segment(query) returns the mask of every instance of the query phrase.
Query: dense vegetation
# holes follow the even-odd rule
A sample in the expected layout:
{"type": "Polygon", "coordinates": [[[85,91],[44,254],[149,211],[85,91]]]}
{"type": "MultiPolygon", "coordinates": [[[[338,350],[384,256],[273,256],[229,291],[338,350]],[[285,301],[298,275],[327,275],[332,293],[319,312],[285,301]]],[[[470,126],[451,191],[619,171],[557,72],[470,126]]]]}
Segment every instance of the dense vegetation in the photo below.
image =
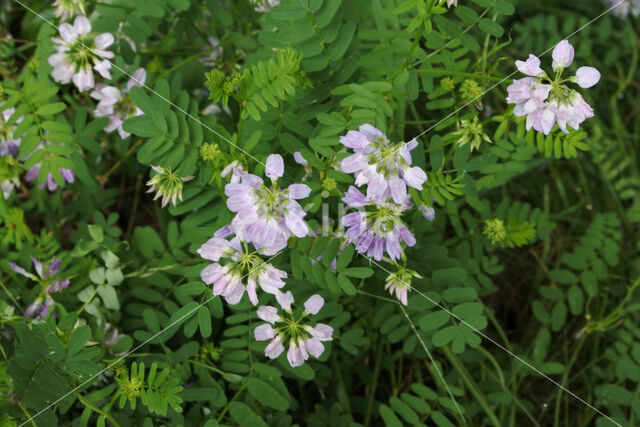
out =
{"type": "Polygon", "coordinates": [[[635,290],[640,284],[640,88],[638,67],[639,0],[198,0],[4,0],[0,9],[0,416],[0,426],[273,425],[601,426],[638,424],[640,417],[640,302],[635,290]]]}

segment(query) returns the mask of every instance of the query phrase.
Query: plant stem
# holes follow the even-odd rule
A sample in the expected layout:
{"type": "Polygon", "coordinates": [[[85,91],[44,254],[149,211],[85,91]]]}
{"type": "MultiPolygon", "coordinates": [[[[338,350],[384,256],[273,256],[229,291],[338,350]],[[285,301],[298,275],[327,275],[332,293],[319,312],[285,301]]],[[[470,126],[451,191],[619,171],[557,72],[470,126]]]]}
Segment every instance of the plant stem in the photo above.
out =
{"type": "Polygon", "coordinates": [[[431,68],[417,68],[412,71],[422,72],[420,73],[439,75],[444,75],[448,76],[451,75],[471,78],[481,80],[502,81],[503,78],[495,76],[490,76],[473,73],[462,72],[450,70],[431,68]]]}
{"type": "Polygon", "coordinates": [[[442,350],[445,355],[454,368],[459,374],[469,390],[483,409],[494,426],[498,427],[502,426],[502,424],[489,405],[483,393],[479,390],[477,385],[472,378],[458,357],[452,352],[448,346],[443,346],[442,350]]]}
{"type": "Polygon", "coordinates": [[[76,392],[75,394],[77,399],[79,400],[87,407],[103,416],[111,422],[114,426],[119,427],[119,423],[115,421],[109,413],[104,411],[96,406],[90,401],[82,396],[81,394],[76,392]]]}
{"type": "Polygon", "coordinates": [[[100,286],[101,285],[96,285],[94,290],[93,292],[87,301],[83,303],[83,304],[77,312],[78,315],[80,315],[84,310],[89,303],[91,303],[91,302],[96,295],[98,290],[98,286],[100,286]]]}
{"type": "Polygon", "coordinates": [[[153,81],[152,85],[156,83],[156,82],[170,74],[174,71],[178,69],[187,64],[193,60],[198,58],[219,48],[221,44],[217,44],[217,45],[205,50],[196,53],[186,58],[175,65],[161,74],[153,81]]]}
{"type": "Polygon", "coordinates": [[[330,358],[336,381],[336,385],[338,397],[338,401],[344,405],[345,411],[347,413],[351,413],[351,407],[347,391],[342,377],[342,373],[341,369],[334,352],[332,352],[330,358]]]}
{"type": "Polygon", "coordinates": [[[424,341],[418,332],[410,318],[402,305],[398,303],[398,307],[399,306],[405,318],[409,324],[413,332],[419,341],[421,345],[427,354],[429,358],[434,369],[437,373],[440,378],[438,378],[431,373],[435,381],[440,389],[439,382],[442,381],[452,401],[456,407],[462,422],[466,425],[466,420],[459,406],[452,393],[450,388],[444,378],[444,376],[441,370],[436,363],[431,353],[428,349],[424,341]]]}
{"type": "Polygon", "coordinates": [[[130,147],[123,157],[118,160],[109,170],[106,174],[97,178],[101,185],[104,185],[107,181],[110,175],[118,169],[123,162],[125,160],[129,157],[138,146],[142,144],[143,140],[139,139],[130,147]]]}
{"type": "Polygon", "coordinates": [[[246,377],[245,381],[242,383],[238,390],[232,398],[223,409],[217,418],[217,421],[220,422],[229,408],[230,404],[235,401],[244,390],[246,388],[248,381],[249,377],[246,377]]]}
{"type": "Polygon", "coordinates": [[[368,399],[366,413],[364,421],[364,426],[368,426],[370,421],[371,413],[375,399],[375,393],[377,388],[379,371],[380,371],[380,364],[382,357],[383,343],[384,341],[382,336],[380,336],[376,352],[374,369],[372,381],[370,389],[370,394],[368,399]]]}

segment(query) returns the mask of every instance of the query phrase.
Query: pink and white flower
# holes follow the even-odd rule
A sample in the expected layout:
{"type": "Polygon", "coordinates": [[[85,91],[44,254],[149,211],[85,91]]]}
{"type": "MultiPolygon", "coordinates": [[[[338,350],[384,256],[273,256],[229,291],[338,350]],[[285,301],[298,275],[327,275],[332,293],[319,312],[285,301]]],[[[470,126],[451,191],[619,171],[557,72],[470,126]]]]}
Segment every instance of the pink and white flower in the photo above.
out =
{"type": "Polygon", "coordinates": [[[213,294],[222,296],[230,304],[235,305],[240,301],[245,291],[247,292],[249,299],[254,306],[258,303],[257,287],[263,291],[277,296],[281,294],[280,289],[285,285],[284,281],[287,277],[287,273],[262,260],[257,254],[249,252],[247,247],[236,237],[231,240],[215,236],[204,243],[197,251],[201,257],[215,262],[205,267],[201,272],[201,278],[207,285],[213,285],[213,294]],[[219,262],[223,258],[228,259],[223,266],[219,262]],[[246,277],[246,286],[243,282],[246,277]]]}
{"type": "Polygon", "coordinates": [[[70,282],[68,279],[61,280],[56,277],[62,264],[61,261],[54,256],[49,262],[43,262],[38,260],[32,256],[31,258],[36,271],[35,275],[28,272],[14,262],[10,263],[11,268],[17,273],[41,284],[41,291],[34,301],[28,306],[24,313],[25,318],[33,317],[42,320],[51,312],[51,307],[56,303],[50,295],[60,291],[68,286],[70,282]]]}
{"type": "Polygon", "coordinates": [[[605,0],[612,9],[612,13],[620,18],[625,18],[631,15],[635,17],[640,16],[640,0],[605,0]]]}
{"type": "MultiPolygon", "coordinates": [[[[44,183],[40,184],[39,187],[44,189],[45,185],[50,192],[57,190],[58,186],[64,187],[64,183],[73,183],[75,180],[75,175],[72,169],[61,167],[56,171],[59,178],[57,182],[52,172],[48,172],[44,183]]],[[[39,162],[29,168],[25,174],[24,179],[29,182],[35,180],[39,177],[41,168],[41,162],[39,162]]],[[[29,167],[30,163],[29,159],[36,154],[39,150],[43,150],[44,146],[55,145],[59,145],[48,141],[43,141],[27,158],[25,163],[26,167],[29,167]]]]}
{"type": "Polygon", "coordinates": [[[324,305],[324,299],[318,295],[313,295],[305,303],[305,310],[301,313],[291,310],[291,306],[294,297],[287,298],[287,305],[282,316],[278,314],[277,308],[270,306],[259,306],[257,313],[259,318],[267,322],[256,327],[254,331],[254,338],[259,341],[270,341],[265,350],[265,355],[271,359],[277,359],[285,350],[285,345],[288,346],[287,359],[292,367],[300,366],[309,359],[309,355],[318,358],[324,353],[324,342],[332,340],[333,328],[327,324],[317,323],[313,326],[308,323],[307,317],[318,313],[324,305]]]}
{"type": "Polygon", "coordinates": [[[54,15],[60,18],[61,21],[65,21],[67,19],[76,15],[80,14],[85,15],[85,10],[84,8],[85,4],[85,0],[57,0],[52,4],[57,7],[55,8],[54,15]]]}
{"type": "Polygon", "coordinates": [[[280,4],[280,0],[251,0],[254,5],[254,10],[257,12],[266,12],[270,10],[272,8],[279,5],[280,4]]]}
{"type": "Polygon", "coordinates": [[[404,305],[408,305],[408,293],[411,289],[411,284],[412,278],[421,278],[421,276],[416,272],[401,266],[396,273],[391,273],[386,277],[385,289],[388,290],[391,295],[395,295],[398,300],[404,305]]]}
{"type": "Polygon", "coordinates": [[[122,124],[126,118],[143,115],[143,111],[136,107],[128,93],[134,86],[143,87],[146,77],[146,72],[143,68],[139,68],[134,72],[125,89],[121,90],[115,87],[101,84],[97,84],[95,88],[90,95],[99,102],[96,108],[95,113],[97,117],[109,117],[109,122],[105,129],[108,133],[117,129],[121,138],[126,138],[131,135],[123,129],[122,124]]]}
{"type": "Polygon", "coordinates": [[[375,202],[351,185],[342,200],[349,206],[359,208],[365,208],[348,214],[341,218],[340,224],[347,228],[345,235],[347,242],[355,244],[356,252],[365,253],[378,261],[382,259],[385,250],[392,260],[399,259],[403,252],[402,243],[412,247],[417,243],[414,236],[402,220],[402,215],[411,205],[410,196],[405,194],[402,204],[396,204],[389,201],[380,204],[375,202]]]}
{"type": "Polygon", "coordinates": [[[86,91],[92,89],[95,85],[93,70],[99,73],[103,78],[111,79],[110,70],[111,64],[107,59],[114,58],[114,53],[106,49],[114,43],[114,36],[108,33],[103,33],[97,36],[91,41],[88,35],[91,31],[91,24],[85,16],[80,15],[75,18],[74,24],[63,23],[59,25],[60,38],[53,38],[57,52],[48,58],[49,64],[53,67],[52,76],[56,82],[67,84],[72,81],[80,91],[86,91]]]}
{"type": "Polygon", "coordinates": [[[581,123],[594,115],[593,110],[579,92],[566,86],[564,82],[573,82],[584,88],[592,87],[599,81],[601,76],[599,71],[592,67],[579,67],[575,76],[562,80],[563,71],[573,63],[575,49],[566,39],[557,44],[553,51],[553,68],[557,75],[553,80],[539,67],[540,63],[539,59],[532,54],[527,61],[516,61],[517,68],[528,77],[516,80],[507,88],[507,102],[514,105],[513,113],[517,116],[526,116],[526,130],[533,129],[548,135],[556,124],[563,132],[568,133],[570,128],[578,129],[581,123]]]}
{"type": "Polygon", "coordinates": [[[232,179],[225,187],[225,194],[228,198],[226,204],[231,211],[237,213],[231,223],[232,230],[240,240],[251,244],[265,255],[273,255],[286,247],[288,240],[292,235],[301,238],[308,234],[309,230],[304,220],[306,214],[297,200],[307,198],[311,190],[306,184],[293,184],[285,189],[281,189],[276,181],[284,175],[284,162],[280,154],[272,154],[267,158],[265,173],[271,180],[271,186],[266,186],[261,178],[245,171],[237,165],[229,165],[230,170],[224,169],[223,176],[233,171],[232,179]]]}
{"type": "Polygon", "coordinates": [[[412,160],[410,152],[419,144],[415,139],[407,143],[392,144],[383,132],[368,123],[360,126],[358,131],[352,130],[340,138],[340,142],[346,147],[351,149],[355,152],[341,161],[341,171],[345,173],[354,174],[356,186],[367,185],[367,197],[377,203],[384,203],[388,198],[392,198],[395,203],[400,204],[404,202],[407,194],[407,186],[420,190],[427,179],[426,173],[418,166],[411,167],[412,160]]]}

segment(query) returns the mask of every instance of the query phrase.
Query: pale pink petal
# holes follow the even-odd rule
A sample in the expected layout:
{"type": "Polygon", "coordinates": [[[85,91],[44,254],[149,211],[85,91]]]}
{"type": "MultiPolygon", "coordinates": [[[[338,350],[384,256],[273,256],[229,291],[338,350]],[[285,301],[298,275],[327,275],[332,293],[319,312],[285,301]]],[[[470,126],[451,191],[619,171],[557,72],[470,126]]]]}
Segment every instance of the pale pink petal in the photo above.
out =
{"type": "Polygon", "coordinates": [[[304,306],[307,312],[313,315],[317,314],[322,308],[324,304],[324,300],[319,294],[315,294],[305,301],[304,306]]]}

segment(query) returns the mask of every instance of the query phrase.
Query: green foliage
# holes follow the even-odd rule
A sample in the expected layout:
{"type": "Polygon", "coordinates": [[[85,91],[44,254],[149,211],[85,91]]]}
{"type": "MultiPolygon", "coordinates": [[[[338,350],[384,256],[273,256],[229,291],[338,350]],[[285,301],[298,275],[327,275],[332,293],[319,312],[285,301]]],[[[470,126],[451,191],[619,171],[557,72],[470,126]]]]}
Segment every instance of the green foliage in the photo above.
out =
{"type": "Polygon", "coordinates": [[[195,171],[199,154],[198,148],[203,142],[204,134],[202,126],[194,117],[198,115],[197,103],[190,99],[186,91],[180,91],[176,97],[172,97],[169,84],[163,80],[158,82],[154,88],[154,94],[150,97],[139,87],[132,88],[131,96],[135,104],[146,114],[127,119],[122,127],[127,131],[147,139],[137,152],[137,158],[140,163],[147,164],[160,164],[164,167],[179,171],[182,176],[188,176],[195,171]],[[166,101],[173,102],[173,106],[166,101]]]}
{"type": "Polygon", "coordinates": [[[5,89],[9,96],[0,107],[1,112],[17,105],[7,124],[17,126],[12,137],[17,138],[22,137],[18,154],[23,158],[28,158],[23,166],[28,169],[39,163],[38,183],[43,184],[51,172],[54,181],[59,185],[64,185],[64,180],[60,172],[60,168],[74,169],[74,163],[69,158],[73,151],[71,144],[73,140],[72,131],[67,123],[52,120],[56,114],[67,108],[63,102],[57,102],[54,97],[58,92],[58,87],[47,81],[39,81],[30,74],[26,79],[22,90],[5,89]],[[20,124],[16,122],[21,118],[20,124]]]}
{"type": "Polygon", "coordinates": [[[400,426],[408,424],[414,425],[426,421],[438,426],[451,426],[456,424],[450,420],[457,416],[456,404],[448,397],[444,397],[438,396],[438,393],[425,385],[419,383],[415,383],[410,386],[406,392],[401,393],[399,397],[392,397],[389,401],[389,406],[383,404],[379,406],[379,412],[386,426],[400,426]]]}
{"type": "MultiPolygon", "coordinates": [[[[640,220],[637,105],[638,19],[619,20],[610,13],[595,19],[606,7],[600,0],[578,1],[471,0],[448,8],[446,0],[283,0],[268,10],[266,1],[115,0],[83,3],[94,36],[106,31],[114,35],[112,78],[95,77],[97,83],[125,89],[129,74],[141,67],[147,71],[146,87],[131,87],[125,99],[144,114],[126,118],[122,128],[133,135],[123,138],[106,117],[98,118],[96,98],[71,84],[54,83],[50,62],[56,30],[14,2],[0,11],[0,113],[8,113],[0,138],[22,139],[17,157],[0,156],[0,183],[17,185],[0,203],[0,425],[28,424],[47,425],[259,425],[471,425],[610,425],[610,421],[556,386],[561,385],[622,425],[634,425],[639,416],[640,364],[638,229],[640,220]],[[292,290],[299,306],[312,294],[321,294],[326,304],[313,319],[333,327],[333,340],[322,343],[325,352],[292,369],[285,353],[273,361],[265,356],[266,342],[256,341],[257,309],[245,298],[235,305],[227,304],[202,281],[201,272],[208,264],[197,249],[231,218],[222,170],[231,163],[261,177],[266,156],[282,153],[286,166],[281,186],[305,182],[312,194],[302,202],[311,234],[290,240],[284,253],[262,258],[287,273],[284,290],[292,290]],[[374,124],[394,142],[417,140],[410,160],[429,175],[421,190],[410,188],[413,207],[401,217],[417,240],[399,259],[368,260],[346,243],[341,199],[354,177],[340,171],[340,162],[350,154],[339,138],[364,123],[374,124]],[[572,34],[577,63],[598,67],[604,78],[594,89],[582,92],[596,115],[567,135],[555,128],[548,137],[530,130],[504,103],[514,60],[541,53],[572,34]],[[164,209],[144,193],[151,165],[176,171],[177,177],[194,176],[183,187],[181,202],[164,209]],[[22,277],[12,262],[34,275],[31,257],[48,263],[54,255],[63,262],[56,278],[70,283],[53,292],[51,278],[22,277]],[[406,308],[384,285],[391,271],[413,271],[406,308]],[[55,315],[24,318],[27,308],[49,296],[55,315]],[[55,192],[38,186],[49,179],[62,186],[61,167],[74,170],[76,181],[55,192]],[[41,165],[36,182],[22,180],[30,166],[41,165]],[[421,216],[422,204],[435,209],[435,219],[421,216]],[[296,151],[308,162],[303,166],[292,162],[296,151]]],[[[34,0],[27,5],[58,26],[52,2],[34,0]]],[[[277,305],[273,295],[259,290],[259,305],[277,305]]]]}
{"type": "Polygon", "coordinates": [[[128,401],[131,409],[135,409],[138,398],[149,411],[158,415],[166,416],[169,405],[175,412],[182,412],[182,399],[178,394],[184,389],[179,385],[180,381],[179,378],[170,378],[169,375],[171,371],[168,367],[159,372],[157,363],[153,363],[145,377],[145,364],[133,362],[129,372],[124,370],[117,374],[116,380],[119,386],[113,398],[119,398],[118,405],[122,409],[128,401]]]}
{"type": "Polygon", "coordinates": [[[557,159],[562,158],[575,158],[578,154],[578,150],[586,151],[590,147],[582,140],[588,136],[585,131],[574,131],[568,134],[558,135],[554,136],[550,134],[545,137],[542,133],[535,134],[532,130],[527,133],[527,141],[530,146],[534,145],[533,141],[535,136],[535,144],[536,148],[547,157],[553,157],[557,159]]]}

